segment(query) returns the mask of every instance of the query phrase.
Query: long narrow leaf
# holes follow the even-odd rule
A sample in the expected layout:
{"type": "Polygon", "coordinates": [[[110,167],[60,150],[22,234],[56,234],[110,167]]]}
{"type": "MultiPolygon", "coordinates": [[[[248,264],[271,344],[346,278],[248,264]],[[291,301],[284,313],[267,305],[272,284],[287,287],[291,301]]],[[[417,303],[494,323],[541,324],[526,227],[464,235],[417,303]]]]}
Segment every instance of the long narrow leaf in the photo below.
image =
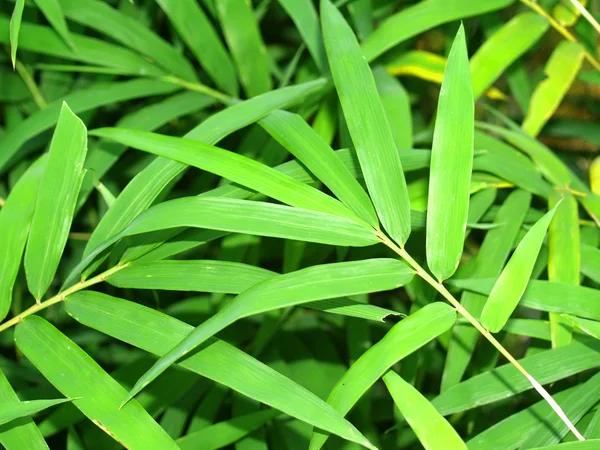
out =
{"type": "Polygon", "coordinates": [[[433,140],[427,211],[427,261],[430,269],[439,281],[449,278],[456,270],[462,254],[468,213],[470,183],[473,159],[474,135],[474,107],[473,94],[464,29],[461,25],[454,40],[449,56],[440,93],[436,122],[433,140]]]}
{"type": "Polygon", "coordinates": [[[0,411],[0,425],[3,425],[19,418],[31,416],[39,412],[56,405],[71,401],[71,399],[58,399],[54,400],[38,400],[4,403],[2,405],[2,411],[0,411]]]}
{"type": "Polygon", "coordinates": [[[84,175],[83,166],[87,150],[87,130],[82,122],[64,102],[50,148],[46,168],[40,184],[25,255],[25,267],[29,289],[38,302],[48,289],[57,270],[68,236],[79,190],[84,175]]]}
{"type": "Polygon", "coordinates": [[[410,204],[400,159],[396,150],[392,133],[380,100],[372,73],[360,50],[356,37],[342,15],[329,0],[321,0],[322,27],[326,49],[333,77],[347,124],[359,158],[364,178],[378,214],[384,227],[398,243],[403,244],[410,234],[410,204]]]}
{"type": "Polygon", "coordinates": [[[16,57],[18,46],[21,23],[25,0],[17,0],[14,7],[10,22],[10,37],[11,59],[13,68],[15,68],[16,61],[16,57]]]}
{"type": "Polygon", "coordinates": [[[36,4],[42,12],[48,21],[65,42],[72,48],[76,50],[72,41],[64,15],[58,0],[34,0],[36,4]]]}

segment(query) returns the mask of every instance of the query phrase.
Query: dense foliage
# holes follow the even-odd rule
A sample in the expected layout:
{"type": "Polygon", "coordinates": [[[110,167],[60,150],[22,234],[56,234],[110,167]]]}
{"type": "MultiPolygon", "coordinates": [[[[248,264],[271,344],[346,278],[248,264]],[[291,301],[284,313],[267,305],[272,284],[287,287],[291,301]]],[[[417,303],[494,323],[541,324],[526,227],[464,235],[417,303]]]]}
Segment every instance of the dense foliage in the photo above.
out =
{"type": "Polygon", "coordinates": [[[600,446],[600,173],[598,117],[600,113],[599,2],[568,0],[310,0],[7,0],[0,5],[0,40],[4,44],[0,80],[0,443],[9,450],[40,449],[320,449],[596,449],[600,446]]]}

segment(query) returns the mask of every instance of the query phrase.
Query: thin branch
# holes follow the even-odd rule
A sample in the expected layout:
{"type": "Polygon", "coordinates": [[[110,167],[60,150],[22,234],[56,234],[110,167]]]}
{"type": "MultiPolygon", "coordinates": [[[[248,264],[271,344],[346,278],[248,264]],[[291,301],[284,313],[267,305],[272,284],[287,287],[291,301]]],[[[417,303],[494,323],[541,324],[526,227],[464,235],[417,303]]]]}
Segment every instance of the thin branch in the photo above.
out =
{"type": "Polygon", "coordinates": [[[584,6],[577,0],[570,0],[573,5],[590,24],[594,27],[596,31],[600,34],[600,25],[596,20],[584,6]]]}
{"type": "Polygon", "coordinates": [[[523,375],[527,378],[533,387],[550,405],[555,412],[579,440],[586,440],[568,418],[560,406],[554,400],[551,396],[523,367],[493,335],[479,323],[441,283],[437,281],[424,269],[402,248],[398,246],[382,232],[378,231],[376,233],[383,244],[387,246],[404,259],[417,273],[422,278],[433,287],[473,326],[523,375]]]}
{"type": "Polygon", "coordinates": [[[16,60],[15,68],[23,80],[30,92],[36,105],[41,109],[45,109],[47,107],[47,103],[37,85],[35,81],[25,66],[18,60],[16,60]]]}
{"type": "MultiPolygon", "coordinates": [[[[521,0],[521,2],[540,15],[546,19],[551,25],[551,26],[568,40],[572,42],[579,43],[574,35],[565,27],[558,22],[549,14],[538,4],[531,0],[521,0]]],[[[600,62],[595,59],[593,55],[588,52],[586,48],[582,45],[584,56],[590,63],[595,68],[600,72],[600,62]]]]}
{"type": "Polygon", "coordinates": [[[115,266],[100,274],[88,280],[81,281],[59,293],[46,301],[35,304],[26,310],[9,320],[0,325],[0,332],[1,332],[17,324],[27,317],[49,307],[65,300],[70,295],[95,284],[102,282],[111,275],[127,267],[131,263],[126,263],[124,264],[115,266]]]}

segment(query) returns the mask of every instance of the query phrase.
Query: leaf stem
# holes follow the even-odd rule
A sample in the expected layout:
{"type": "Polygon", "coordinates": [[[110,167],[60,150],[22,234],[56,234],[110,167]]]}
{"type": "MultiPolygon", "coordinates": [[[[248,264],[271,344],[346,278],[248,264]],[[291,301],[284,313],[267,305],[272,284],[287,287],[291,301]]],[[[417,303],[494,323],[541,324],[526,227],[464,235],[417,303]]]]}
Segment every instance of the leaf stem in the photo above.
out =
{"type": "Polygon", "coordinates": [[[16,316],[0,325],[0,332],[1,332],[17,324],[25,318],[40,311],[65,300],[70,295],[93,285],[103,281],[111,275],[127,267],[130,263],[129,262],[124,264],[115,266],[88,280],[83,280],[77,283],[43,302],[37,303],[16,316]]]}
{"type": "Polygon", "coordinates": [[[600,25],[596,20],[584,6],[577,0],[570,0],[573,5],[594,28],[600,35],[600,25]]]}
{"type": "Polygon", "coordinates": [[[227,105],[231,105],[238,102],[239,99],[230,96],[224,93],[200,83],[196,83],[187,81],[172,75],[168,75],[160,78],[161,80],[175,84],[176,84],[186,89],[202,93],[214,98],[227,105]]]}
{"type": "Polygon", "coordinates": [[[375,232],[383,244],[388,247],[404,259],[417,273],[422,278],[433,287],[473,326],[523,375],[527,378],[535,390],[549,403],[551,407],[566,425],[573,434],[580,440],[586,440],[568,418],[562,409],[540,383],[535,380],[498,340],[473,317],[447,289],[442,283],[437,281],[407,253],[405,249],[397,245],[386,235],[380,231],[375,232]]]}
{"type": "MultiPolygon", "coordinates": [[[[538,4],[531,0],[521,0],[522,3],[546,19],[554,29],[560,33],[564,37],[568,40],[572,42],[579,43],[576,37],[565,27],[559,23],[538,4]]],[[[600,62],[595,59],[594,56],[589,53],[586,48],[582,45],[584,56],[596,70],[600,71],[600,62]]]]}
{"type": "Polygon", "coordinates": [[[34,101],[39,109],[44,109],[47,107],[47,103],[39,89],[34,79],[29,72],[25,66],[21,61],[17,60],[16,59],[15,68],[19,74],[30,92],[32,96],[34,101]]]}

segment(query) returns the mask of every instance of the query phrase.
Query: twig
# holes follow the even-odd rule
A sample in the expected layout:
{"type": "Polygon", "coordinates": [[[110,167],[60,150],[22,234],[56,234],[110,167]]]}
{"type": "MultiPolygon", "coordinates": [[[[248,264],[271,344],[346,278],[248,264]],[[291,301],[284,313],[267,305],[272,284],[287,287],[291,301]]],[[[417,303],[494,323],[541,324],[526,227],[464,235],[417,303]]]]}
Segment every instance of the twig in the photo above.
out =
{"type": "Polygon", "coordinates": [[[526,377],[534,388],[550,405],[555,412],[579,440],[586,440],[568,418],[564,412],[551,396],[522,366],[494,336],[477,321],[445,287],[443,284],[437,281],[424,269],[402,248],[398,246],[382,232],[378,231],[376,233],[383,244],[387,246],[404,259],[417,273],[422,278],[433,287],[473,326],[522,374],[526,377]]]}
{"type": "Polygon", "coordinates": [[[190,82],[182,79],[175,76],[169,75],[160,78],[161,80],[175,84],[176,84],[186,89],[205,94],[218,100],[227,105],[235,104],[239,99],[228,95],[215,89],[209,87],[203,84],[199,83],[190,82]]]}
{"type": "Polygon", "coordinates": [[[590,24],[594,27],[596,31],[600,34],[600,25],[596,20],[582,4],[577,0],[570,0],[573,5],[590,24]]]}
{"type": "Polygon", "coordinates": [[[43,302],[35,304],[26,310],[9,320],[0,325],[0,332],[1,332],[17,324],[25,318],[40,311],[65,300],[70,295],[105,280],[109,276],[127,267],[131,263],[125,263],[125,264],[115,266],[100,274],[88,280],[79,282],[49,299],[43,302]]]}
{"type": "MultiPolygon", "coordinates": [[[[530,8],[546,19],[550,23],[552,27],[556,30],[568,40],[572,42],[578,43],[576,37],[565,27],[559,23],[550,15],[538,4],[531,0],[521,0],[522,3],[530,8]]],[[[600,63],[588,52],[586,48],[582,45],[584,56],[599,72],[600,70],[600,63]]]]}
{"type": "Polygon", "coordinates": [[[35,81],[25,66],[20,62],[22,61],[17,60],[15,66],[16,71],[17,71],[23,80],[30,92],[36,104],[40,109],[44,109],[47,107],[47,103],[39,89],[35,81]]]}

